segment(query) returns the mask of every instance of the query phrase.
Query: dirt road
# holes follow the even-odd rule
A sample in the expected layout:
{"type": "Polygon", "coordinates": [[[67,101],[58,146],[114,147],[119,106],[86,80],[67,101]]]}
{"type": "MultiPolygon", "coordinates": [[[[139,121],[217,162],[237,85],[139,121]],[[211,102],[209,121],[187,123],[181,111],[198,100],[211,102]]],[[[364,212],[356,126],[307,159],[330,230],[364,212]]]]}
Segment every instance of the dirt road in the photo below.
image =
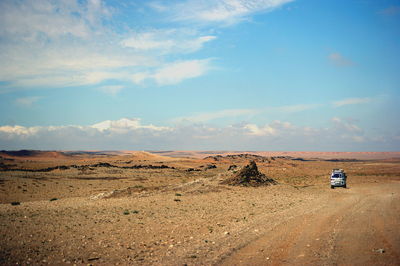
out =
{"type": "Polygon", "coordinates": [[[267,264],[278,265],[400,265],[400,182],[358,185],[345,190],[338,188],[333,195],[322,202],[312,211],[306,214],[295,217],[273,228],[255,241],[238,250],[222,261],[222,265],[263,265],[267,264]]]}

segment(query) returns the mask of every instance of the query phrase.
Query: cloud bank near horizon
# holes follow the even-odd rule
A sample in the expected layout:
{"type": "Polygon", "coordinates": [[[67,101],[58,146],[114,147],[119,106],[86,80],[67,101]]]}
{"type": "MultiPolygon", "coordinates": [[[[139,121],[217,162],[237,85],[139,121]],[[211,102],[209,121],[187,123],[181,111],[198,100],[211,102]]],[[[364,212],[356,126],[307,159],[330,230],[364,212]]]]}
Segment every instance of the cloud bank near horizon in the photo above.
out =
{"type": "Polygon", "coordinates": [[[342,118],[333,117],[328,127],[322,128],[302,127],[288,122],[274,121],[268,124],[260,125],[249,123],[244,123],[219,127],[201,123],[193,124],[179,124],[168,127],[141,123],[140,118],[129,119],[125,118],[113,121],[109,120],[86,126],[41,126],[27,127],[17,126],[0,126],[0,146],[4,149],[82,150],[193,150],[293,150],[293,146],[298,150],[335,151],[366,151],[362,148],[367,143],[371,151],[380,151],[375,147],[389,146],[400,141],[399,136],[373,138],[365,135],[364,130],[355,124],[342,118]]]}

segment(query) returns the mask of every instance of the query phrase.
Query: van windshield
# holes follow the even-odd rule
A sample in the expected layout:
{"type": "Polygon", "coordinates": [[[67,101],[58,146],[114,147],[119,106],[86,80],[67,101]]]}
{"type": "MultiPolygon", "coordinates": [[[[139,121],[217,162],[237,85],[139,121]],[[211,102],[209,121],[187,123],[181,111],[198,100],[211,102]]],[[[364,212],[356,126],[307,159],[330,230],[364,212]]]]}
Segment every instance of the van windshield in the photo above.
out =
{"type": "Polygon", "coordinates": [[[331,177],[335,178],[339,178],[340,176],[340,174],[335,174],[331,177]]]}

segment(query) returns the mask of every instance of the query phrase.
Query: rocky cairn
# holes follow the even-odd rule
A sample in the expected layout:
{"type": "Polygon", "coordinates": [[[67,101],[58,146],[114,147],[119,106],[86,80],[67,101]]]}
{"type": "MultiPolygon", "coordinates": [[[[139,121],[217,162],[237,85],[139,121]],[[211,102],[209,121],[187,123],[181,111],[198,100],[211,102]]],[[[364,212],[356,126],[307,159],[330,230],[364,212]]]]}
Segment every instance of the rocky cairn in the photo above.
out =
{"type": "Polygon", "coordinates": [[[232,185],[239,186],[254,186],[252,187],[261,186],[274,185],[278,183],[273,179],[269,178],[264,174],[259,171],[255,161],[250,161],[250,163],[246,166],[236,173],[231,177],[223,181],[222,184],[232,185]]]}

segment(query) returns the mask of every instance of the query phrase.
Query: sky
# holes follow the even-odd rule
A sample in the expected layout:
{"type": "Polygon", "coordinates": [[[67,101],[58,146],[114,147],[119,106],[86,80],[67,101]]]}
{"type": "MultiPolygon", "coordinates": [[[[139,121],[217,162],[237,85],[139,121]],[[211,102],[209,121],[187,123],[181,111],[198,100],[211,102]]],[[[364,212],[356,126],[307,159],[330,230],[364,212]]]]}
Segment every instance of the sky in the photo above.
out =
{"type": "Polygon", "coordinates": [[[211,150],[274,151],[400,151],[400,0],[341,0],[331,1],[309,0],[137,0],[126,1],[105,0],[1,0],[0,5],[0,149],[83,150],[211,150]]]}

